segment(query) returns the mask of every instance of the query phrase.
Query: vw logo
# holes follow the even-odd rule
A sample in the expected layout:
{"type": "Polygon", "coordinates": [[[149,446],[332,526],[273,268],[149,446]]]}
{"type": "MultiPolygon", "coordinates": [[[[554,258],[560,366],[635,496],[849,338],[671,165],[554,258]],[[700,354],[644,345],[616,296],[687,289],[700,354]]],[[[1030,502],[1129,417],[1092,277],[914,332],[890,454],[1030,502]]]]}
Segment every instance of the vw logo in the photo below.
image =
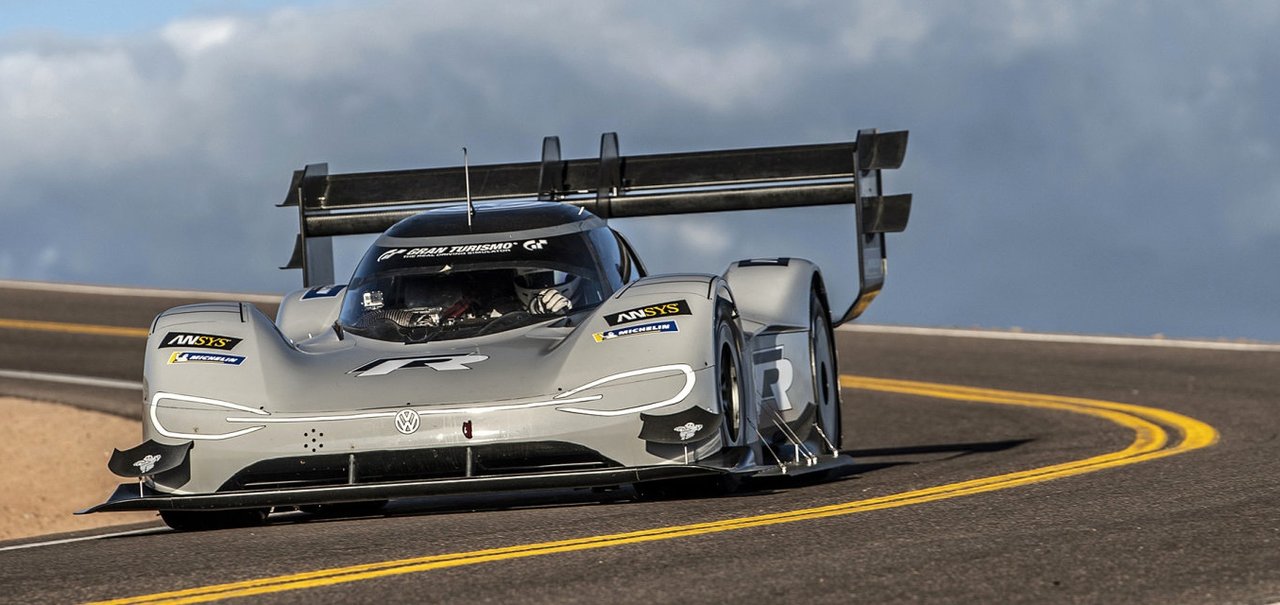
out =
{"type": "Polygon", "coordinates": [[[398,412],[395,417],[395,426],[400,433],[407,435],[412,434],[417,431],[420,425],[420,416],[415,410],[406,409],[398,412]]]}

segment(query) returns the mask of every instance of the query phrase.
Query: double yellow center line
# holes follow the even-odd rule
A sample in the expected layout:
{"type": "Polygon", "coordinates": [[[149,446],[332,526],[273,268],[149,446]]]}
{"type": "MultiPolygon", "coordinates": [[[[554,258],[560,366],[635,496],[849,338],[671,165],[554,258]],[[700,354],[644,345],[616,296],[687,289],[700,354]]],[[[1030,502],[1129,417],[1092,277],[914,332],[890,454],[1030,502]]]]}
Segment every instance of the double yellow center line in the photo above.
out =
{"type": "Polygon", "coordinates": [[[434,555],[365,564],[104,601],[115,604],[160,604],[195,603],[318,587],[475,564],[665,540],[894,508],[999,490],[1136,463],[1207,447],[1217,441],[1218,434],[1211,426],[1187,416],[1150,407],[1088,399],[910,381],[841,376],[841,386],[848,388],[919,396],[956,401],[1008,405],[1083,414],[1107,420],[1133,431],[1133,441],[1120,450],[1079,460],[878,497],[809,508],[709,522],[465,552],[434,555]]]}

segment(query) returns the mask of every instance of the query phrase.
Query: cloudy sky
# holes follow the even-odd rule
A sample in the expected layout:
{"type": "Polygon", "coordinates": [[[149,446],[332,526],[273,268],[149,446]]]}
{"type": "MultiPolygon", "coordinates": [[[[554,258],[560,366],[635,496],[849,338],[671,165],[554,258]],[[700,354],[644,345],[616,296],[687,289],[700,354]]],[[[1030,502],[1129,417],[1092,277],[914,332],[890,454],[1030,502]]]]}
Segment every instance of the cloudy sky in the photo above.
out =
{"type": "MultiPolygon", "coordinates": [[[[891,238],[889,283],[865,319],[907,325],[1009,327],[1047,331],[1280,340],[1280,42],[1280,4],[1272,2],[1123,1],[823,2],[490,2],[86,1],[58,3],[0,1],[0,278],[268,292],[293,289],[301,276],[275,269],[289,254],[297,216],[279,208],[292,170],[320,160],[343,172],[456,164],[464,143],[479,163],[536,159],[542,135],[559,134],[568,157],[591,155],[603,131],[618,131],[624,154],[849,140],[860,127],[912,131],[905,168],[887,175],[887,191],[915,193],[909,231],[891,238]]],[[[707,240],[723,249],[755,241],[721,234],[707,240]]],[[[672,234],[699,237],[695,228],[668,222],[672,234]]]]}

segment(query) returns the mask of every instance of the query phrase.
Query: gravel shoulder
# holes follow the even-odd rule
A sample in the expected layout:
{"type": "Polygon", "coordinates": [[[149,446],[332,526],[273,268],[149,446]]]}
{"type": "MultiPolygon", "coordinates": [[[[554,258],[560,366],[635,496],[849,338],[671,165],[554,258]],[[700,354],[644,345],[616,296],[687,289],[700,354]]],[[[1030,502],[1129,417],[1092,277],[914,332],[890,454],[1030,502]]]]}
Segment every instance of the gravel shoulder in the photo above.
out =
{"type": "Polygon", "coordinates": [[[77,516],[73,512],[103,501],[124,480],[107,471],[106,464],[114,448],[125,449],[139,443],[141,430],[138,422],[103,413],[84,410],[61,404],[40,402],[10,397],[0,397],[0,412],[6,421],[0,423],[0,458],[7,462],[6,472],[0,474],[0,540],[4,540],[156,520],[155,513],[105,513],[77,516]]]}

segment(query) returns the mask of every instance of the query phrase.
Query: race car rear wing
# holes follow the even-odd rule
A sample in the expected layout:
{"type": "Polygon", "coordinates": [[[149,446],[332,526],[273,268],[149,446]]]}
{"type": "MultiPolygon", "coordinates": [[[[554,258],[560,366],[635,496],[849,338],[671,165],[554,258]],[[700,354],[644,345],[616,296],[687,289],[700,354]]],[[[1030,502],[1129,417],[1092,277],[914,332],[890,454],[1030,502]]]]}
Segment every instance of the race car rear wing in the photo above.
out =
{"type": "Polygon", "coordinates": [[[560,201],[582,207],[605,219],[629,217],[844,204],[855,204],[860,289],[844,321],[860,314],[884,283],[884,233],[904,231],[911,207],[911,194],[883,195],[880,170],[900,168],[905,155],[908,131],[883,132],[860,130],[854,142],[630,156],[620,156],[616,133],[602,135],[599,157],[562,160],[558,136],[544,138],[541,161],[363,173],[329,174],[327,164],[311,164],[294,173],[287,197],[281,205],[299,208],[299,232],[292,258],[282,269],[302,268],[304,286],[334,283],[333,236],[380,233],[396,222],[435,205],[464,203],[469,198],[475,201],[528,200],[560,201]]]}

